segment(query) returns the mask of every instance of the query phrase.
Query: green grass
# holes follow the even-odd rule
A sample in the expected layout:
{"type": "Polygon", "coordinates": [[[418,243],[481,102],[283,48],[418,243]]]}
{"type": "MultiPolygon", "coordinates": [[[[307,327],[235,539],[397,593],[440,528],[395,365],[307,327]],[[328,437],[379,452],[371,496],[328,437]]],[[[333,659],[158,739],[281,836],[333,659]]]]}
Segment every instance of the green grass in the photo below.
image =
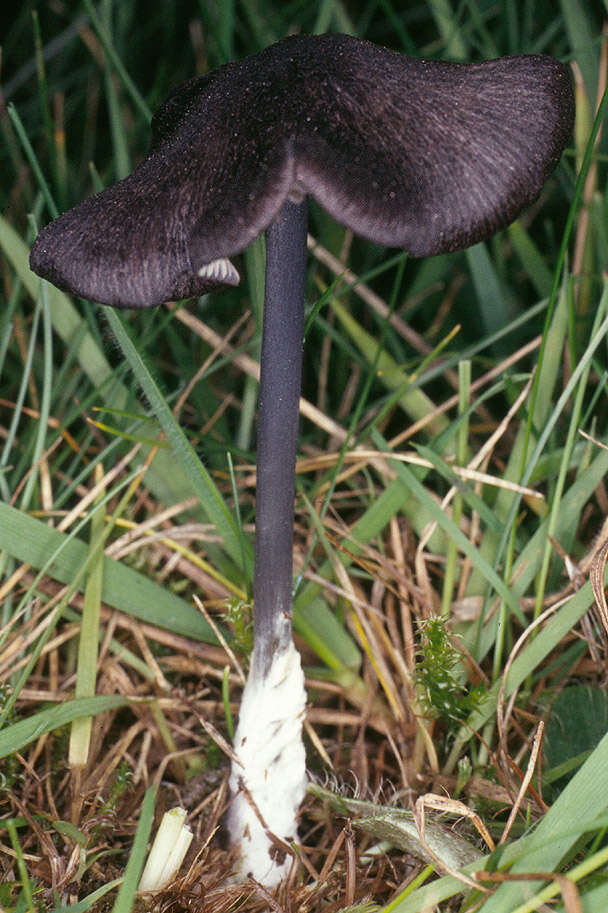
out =
{"type": "MultiPolygon", "coordinates": [[[[168,791],[163,804],[183,800],[191,782],[206,776],[209,810],[193,821],[200,850],[222,813],[215,774],[224,763],[212,735],[227,736],[240,694],[242,653],[228,660],[215,631],[239,652],[226,606],[251,594],[256,390],[264,245],[257,241],[242,259],[242,286],[186,304],[191,320],[172,308],[118,315],[39,283],[26,264],[36,226],[127,173],[146,151],[151,113],[176,82],[266,46],[289,32],[345,31],[408,53],[462,61],[523,52],[550,53],[577,66],[577,127],[572,142],[537,203],[504,233],[466,252],[417,262],[350,237],[314,206],[310,232],[335,261],[344,249],[356,282],[336,280],[343,270],[322,252],[311,251],[303,394],[313,406],[302,420],[297,486],[295,626],[309,676],[309,721],[342,784],[356,777],[367,801],[382,781],[406,809],[420,791],[449,795],[473,808],[499,840],[529,760],[533,735],[561,692],[594,702],[603,689],[607,631],[594,608],[589,572],[606,535],[608,451],[606,331],[608,316],[607,144],[596,94],[606,70],[601,45],[601,4],[454,0],[272,3],[268,1],[87,3],[22,5],[3,35],[0,170],[2,277],[0,443],[0,757],[0,907],[7,911],[137,910],[133,895],[152,818],[153,785],[168,791]],[[88,762],[78,775],[68,765],[70,723],[92,717],[88,762]],[[453,701],[434,703],[415,662],[422,653],[436,680],[454,682],[453,701]],[[430,649],[421,621],[442,614],[456,650],[430,649]],[[167,760],[168,743],[181,753],[167,760]]],[[[530,872],[568,874],[589,913],[605,910],[608,740],[590,732],[580,708],[581,741],[541,757],[504,845],[492,853],[467,822],[457,830],[483,854],[471,867],[514,876],[483,895],[437,866],[410,870],[412,847],[369,853],[386,832],[358,827],[355,872],[350,871],[342,815],[357,814],[356,803],[328,806],[320,791],[306,799],[303,832],[311,866],[319,873],[333,847],[336,864],[315,887],[308,868],[291,901],[333,911],[370,899],[385,911],[466,910],[483,899],[483,913],[534,910],[564,889],[557,879],[518,880],[530,872]]],[[[201,882],[212,895],[226,871],[225,851],[210,841],[197,865],[166,898],[184,910],[201,882]]],[[[309,767],[321,775],[327,769],[318,743],[308,744],[309,767]]],[[[199,909],[226,910],[237,894],[216,895],[199,909]]],[[[242,909],[265,909],[264,899],[247,887],[242,909]]],[[[377,812],[393,827],[385,793],[377,812]]]]}

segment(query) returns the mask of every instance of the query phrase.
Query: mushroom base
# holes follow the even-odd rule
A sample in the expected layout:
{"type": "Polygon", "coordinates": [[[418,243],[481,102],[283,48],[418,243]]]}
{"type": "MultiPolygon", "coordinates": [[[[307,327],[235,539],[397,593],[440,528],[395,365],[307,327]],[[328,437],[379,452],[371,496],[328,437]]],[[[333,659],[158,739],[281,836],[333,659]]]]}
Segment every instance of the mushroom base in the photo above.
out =
{"type": "Polygon", "coordinates": [[[297,838],[297,814],[306,789],[305,752],[302,737],[306,698],[303,673],[299,654],[291,641],[286,649],[276,654],[265,676],[261,677],[253,655],[250,674],[243,693],[239,721],[235,737],[235,752],[241,764],[233,763],[229,783],[234,797],[228,814],[227,823],[232,844],[240,847],[241,856],[234,874],[237,880],[245,880],[250,876],[267,886],[274,886],[288,875],[294,857],[269,837],[269,833],[288,844],[297,838]]]}

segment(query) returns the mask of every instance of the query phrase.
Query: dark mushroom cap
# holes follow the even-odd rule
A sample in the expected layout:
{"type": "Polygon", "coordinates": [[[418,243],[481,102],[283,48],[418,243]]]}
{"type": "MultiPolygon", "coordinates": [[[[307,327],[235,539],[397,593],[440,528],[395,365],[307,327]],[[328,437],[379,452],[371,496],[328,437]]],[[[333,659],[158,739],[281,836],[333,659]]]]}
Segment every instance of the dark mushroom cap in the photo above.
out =
{"type": "Polygon", "coordinates": [[[310,194],[335,220],[375,243],[404,249],[417,258],[467,247],[505,226],[536,197],[555,166],[572,129],[574,105],[569,69],[551,57],[535,55],[508,57],[477,64],[459,64],[414,59],[348,36],[331,35],[288,37],[260,53],[187,82],[174,91],[152,119],[153,138],[149,154],[129,177],[68,211],[41,232],[31,252],[31,269],[63,288],[108,305],[140,307],[196,295],[217,286],[238,283],[238,275],[226,258],[238,253],[268,227],[287,198],[310,194]]]}

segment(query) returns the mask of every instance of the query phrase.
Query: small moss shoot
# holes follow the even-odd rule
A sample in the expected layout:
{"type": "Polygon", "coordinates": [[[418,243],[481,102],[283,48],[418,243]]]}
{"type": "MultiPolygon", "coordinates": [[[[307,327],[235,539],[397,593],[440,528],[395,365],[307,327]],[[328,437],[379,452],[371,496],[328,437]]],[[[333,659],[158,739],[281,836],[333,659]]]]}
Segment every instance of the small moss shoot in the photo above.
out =
{"type": "Polygon", "coordinates": [[[483,694],[483,689],[479,686],[467,687],[464,678],[458,674],[457,668],[461,662],[461,653],[454,647],[444,619],[437,616],[426,620],[419,625],[420,639],[416,667],[416,679],[425,711],[430,717],[442,719],[450,724],[459,724],[477,707],[483,694]]]}
{"type": "Polygon", "coordinates": [[[239,656],[248,657],[251,653],[253,649],[253,608],[251,604],[239,599],[235,598],[229,601],[224,616],[227,623],[231,626],[234,636],[232,647],[239,656]]]}

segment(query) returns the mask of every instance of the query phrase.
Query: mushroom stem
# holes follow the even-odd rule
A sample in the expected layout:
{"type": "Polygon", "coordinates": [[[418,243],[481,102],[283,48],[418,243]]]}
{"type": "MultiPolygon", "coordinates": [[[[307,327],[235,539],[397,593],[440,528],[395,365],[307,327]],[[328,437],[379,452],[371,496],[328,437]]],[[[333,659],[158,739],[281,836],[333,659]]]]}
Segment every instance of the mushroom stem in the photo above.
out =
{"type": "Polygon", "coordinates": [[[233,796],[227,823],[232,842],[241,849],[235,877],[244,879],[250,875],[267,886],[273,886],[288,875],[292,860],[285,847],[297,837],[297,814],[306,789],[305,753],[302,736],[306,697],[300,658],[292,641],[292,583],[295,470],[303,336],[306,259],[307,208],[305,200],[299,204],[287,201],[267,231],[266,275],[258,427],[255,564],[254,583],[254,648],[234,741],[235,753],[229,782],[233,796]]]}
{"type": "Polygon", "coordinates": [[[254,650],[252,665],[259,677],[266,677],[276,653],[285,651],[291,642],[293,606],[292,592],[295,467],[299,418],[306,268],[307,202],[294,203],[288,199],[266,232],[266,271],[258,421],[254,593],[254,650]]]}

